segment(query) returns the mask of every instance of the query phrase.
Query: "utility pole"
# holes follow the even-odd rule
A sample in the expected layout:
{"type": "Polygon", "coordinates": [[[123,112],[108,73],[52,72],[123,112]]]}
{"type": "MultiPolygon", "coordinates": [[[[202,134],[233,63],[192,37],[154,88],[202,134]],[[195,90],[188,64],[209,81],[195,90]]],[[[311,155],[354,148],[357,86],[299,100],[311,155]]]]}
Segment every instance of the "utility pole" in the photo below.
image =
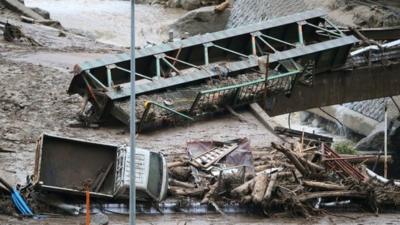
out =
{"type": "Polygon", "coordinates": [[[384,117],[384,177],[387,178],[387,172],[388,168],[386,167],[388,167],[387,162],[387,106],[385,102],[384,114],[385,112],[384,117]]]}
{"type": "Polygon", "coordinates": [[[131,77],[130,85],[131,87],[130,110],[130,180],[129,215],[129,225],[136,225],[136,184],[135,159],[136,153],[135,149],[136,143],[135,144],[136,126],[136,110],[135,103],[136,105],[135,99],[136,95],[135,94],[135,54],[135,0],[131,0],[131,24],[130,28],[131,28],[130,34],[131,40],[131,46],[130,51],[131,59],[130,63],[131,77]]]}

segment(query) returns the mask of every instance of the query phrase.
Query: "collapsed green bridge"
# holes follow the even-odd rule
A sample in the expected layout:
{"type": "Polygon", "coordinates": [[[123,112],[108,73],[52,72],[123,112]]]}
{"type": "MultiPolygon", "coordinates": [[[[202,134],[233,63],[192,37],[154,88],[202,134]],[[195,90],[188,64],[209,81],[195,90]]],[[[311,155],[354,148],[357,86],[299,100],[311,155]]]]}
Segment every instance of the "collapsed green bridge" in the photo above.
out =
{"type": "MultiPolygon", "coordinates": [[[[262,102],[269,114],[276,115],[301,110],[313,107],[377,97],[382,94],[387,95],[400,94],[400,88],[395,88],[378,93],[372,91],[374,96],[369,96],[368,88],[377,88],[379,84],[370,85],[350,97],[343,96],[340,88],[357,89],[357,84],[337,80],[361,76],[362,82],[367,83],[382,71],[388,74],[381,74],[380,81],[396,76],[398,71],[397,60],[400,56],[396,51],[368,55],[368,57],[349,55],[350,50],[359,40],[351,35],[346,35],[325,17],[325,11],[313,10],[251,25],[193,37],[182,40],[136,50],[136,70],[137,120],[140,128],[149,124],[168,121],[174,123],[180,120],[195,120],[200,117],[223,110],[227,107],[235,108],[255,102],[262,102]],[[329,90],[333,97],[328,97],[323,90],[329,90]],[[335,88],[329,88],[333,83],[335,88]]],[[[125,124],[129,124],[130,75],[130,57],[126,53],[76,65],[74,69],[75,74],[67,93],[81,95],[84,100],[80,114],[87,122],[99,122],[114,118],[125,124]]],[[[388,86],[398,85],[399,78],[388,86]]]]}

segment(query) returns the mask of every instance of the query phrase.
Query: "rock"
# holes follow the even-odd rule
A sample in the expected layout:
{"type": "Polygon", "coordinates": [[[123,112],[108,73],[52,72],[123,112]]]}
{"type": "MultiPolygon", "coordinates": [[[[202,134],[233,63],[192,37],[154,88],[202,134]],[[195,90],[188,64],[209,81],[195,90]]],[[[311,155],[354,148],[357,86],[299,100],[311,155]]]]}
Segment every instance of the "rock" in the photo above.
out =
{"type": "Polygon", "coordinates": [[[94,225],[107,225],[109,223],[109,219],[108,216],[102,213],[98,213],[92,216],[91,217],[91,221],[90,221],[91,223],[89,224],[94,225]]]}
{"type": "MultiPolygon", "coordinates": [[[[380,122],[375,128],[368,136],[362,139],[356,144],[355,148],[361,151],[379,151],[384,149],[384,122],[380,122]]],[[[393,120],[389,120],[388,123],[388,151],[395,151],[399,149],[400,145],[400,122],[397,118],[393,120]]]]}
{"type": "Polygon", "coordinates": [[[169,0],[167,4],[168,7],[174,8],[178,8],[182,7],[181,1],[183,0],[169,0]]]}
{"type": "Polygon", "coordinates": [[[225,10],[224,12],[218,13],[214,13],[214,6],[210,6],[206,7],[203,7],[189,12],[179,19],[173,24],[169,27],[180,37],[186,32],[191,36],[195,35],[219,31],[225,29],[230,13],[230,9],[225,10]]]}
{"type": "Polygon", "coordinates": [[[199,0],[182,0],[181,3],[182,7],[187,10],[193,10],[199,8],[201,5],[201,1],[199,0]]]}
{"type": "Polygon", "coordinates": [[[40,8],[34,7],[30,8],[35,12],[42,16],[44,19],[50,19],[50,13],[47,11],[40,8]]]}
{"type": "Polygon", "coordinates": [[[356,144],[355,148],[360,151],[378,151],[383,150],[384,136],[384,123],[382,122],[381,121],[369,135],[362,139],[356,144]]]}

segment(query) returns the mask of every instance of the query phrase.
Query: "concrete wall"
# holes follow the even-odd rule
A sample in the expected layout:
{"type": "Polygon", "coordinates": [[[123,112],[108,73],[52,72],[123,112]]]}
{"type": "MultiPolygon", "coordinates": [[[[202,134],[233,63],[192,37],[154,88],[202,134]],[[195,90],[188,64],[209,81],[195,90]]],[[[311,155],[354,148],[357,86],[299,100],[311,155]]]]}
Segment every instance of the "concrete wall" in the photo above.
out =
{"type": "Polygon", "coordinates": [[[235,0],[232,7],[232,12],[228,21],[227,27],[230,28],[249,24],[264,21],[273,18],[289,15],[307,10],[308,8],[303,0],[235,0]]]}

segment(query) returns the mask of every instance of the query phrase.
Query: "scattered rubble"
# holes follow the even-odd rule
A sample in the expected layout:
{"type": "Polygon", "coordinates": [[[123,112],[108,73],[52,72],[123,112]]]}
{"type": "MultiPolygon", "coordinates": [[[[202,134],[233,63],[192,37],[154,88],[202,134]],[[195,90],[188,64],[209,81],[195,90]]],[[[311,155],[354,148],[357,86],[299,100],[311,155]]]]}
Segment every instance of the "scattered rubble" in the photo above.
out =
{"type": "MultiPolygon", "coordinates": [[[[235,167],[220,161],[216,164],[214,163],[211,170],[203,167],[197,163],[198,157],[204,157],[191,154],[191,142],[188,143],[189,159],[183,159],[179,158],[169,167],[171,176],[177,180],[171,180],[169,190],[172,195],[178,197],[190,197],[198,199],[202,204],[211,204],[220,212],[219,205],[223,206],[227,202],[237,202],[244,207],[250,205],[266,215],[283,210],[291,215],[308,217],[323,213],[323,205],[334,205],[346,200],[350,200],[349,204],[359,204],[374,212],[380,212],[384,206],[399,203],[400,199],[397,193],[399,187],[395,184],[389,185],[377,179],[376,175],[357,162],[349,161],[350,158],[341,156],[318,139],[314,139],[315,142],[306,144],[298,138],[294,138],[290,142],[274,143],[270,149],[263,151],[253,152],[255,171],[249,170],[238,170],[237,166],[244,163],[237,163],[235,167]],[[224,176],[224,170],[232,170],[236,171],[224,176]],[[177,171],[187,170],[182,176],[177,171]],[[218,167],[221,172],[215,173],[218,167]]],[[[198,142],[198,146],[208,146],[204,149],[212,149],[211,142],[198,142]]]]}
{"type": "MultiPolygon", "coordinates": [[[[384,179],[364,166],[362,161],[353,160],[366,158],[361,156],[349,156],[339,155],[321,140],[329,140],[329,138],[304,132],[300,137],[295,130],[290,133],[279,131],[285,141],[272,143],[272,146],[261,150],[253,150],[248,139],[244,138],[224,142],[214,141],[191,141],[187,143],[187,154],[172,158],[164,168],[149,164],[145,161],[140,162],[140,156],[137,160],[144,172],[146,167],[157,168],[169,173],[169,181],[167,201],[176,200],[181,202],[185,199],[204,205],[211,205],[217,211],[223,214],[227,205],[239,208],[251,208],[256,212],[268,216],[283,211],[290,215],[307,217],[322,214],[331,207],[343,203],[364,207],[375,213],[379,213],[387,207],[394,206],[400,203],[399,189],[400,182],[384,179]]],[[[45,135],[39,139],[36,152],[36,167],[33,180],[29,179],[25,185],[18,185],[16,191],[24,196],[16,199],[20,201],[28,200],[25,207],[31,206],[35,215],[56,208],[61,212],[76,215],[82,212],[83,206],[82,189],[76,186],[79,182],[84,183],[87,179],[83,174],[97,169],[89,164],[77,164],[77,159],[70,158],[74,155],[82,159],[95,158],[87,153],[99,155],[101,148],[118,148],[113,146],[45,135]],[[53,157],[63,157],[66,164],[76,163],[76,166],[60,167],[63,163],[53,157]],[[68,178],[59,173],[70,174],[68,178]],[[50,177],[44,177],[48,173],[54,174],[50,177]],[[75,179],[74,184],[67,183],[75,179]],[[59,150],[69,152],[64,154],[59,150]]],[[[91,197],[97,203],[93,203],[93,208],[98,209],[99,205],[114,202],[127,203],[119,198],[104,199],[105,196],[93,190],[91,197]]],[[[2,212],[11,214],[9,192],[2,188],[0,194],[0,198],[5,198],[4,204],[1,208],[2,212]]],[[[100,212],[91,217],[100,224],[107,224],[108,217],[100,212]]],[[[117,175],[120,168],[112,166],[114,179],[119,180],[117,175]]],[[[159,210],[163,203],[158,199],[152,206],[159,210]]],[[[139,179],[137,188],[141,194],[142,187],[139,179]]],[[[20,211],[21,202],[17,204],[14,199],[14,203],[20,211]]],[[[178,207],[191,208],[190,204],[186,206],[182,204],[178,207]]],[[[129,165],[115,161],[115,165],[129,165]]],[[[139,207],[143,207],[145,203],[139,203],[139,207]]],[[[139,148],[137,154],[143,154],[139,148]]],[[[8,190],[13,189],[6,185],[8,190]]],[[[116,153],[107,149],[112,154],[116,153]]],[[[117,153],[119,159],[121,153],[117,153]]],[[[140,169],[136,172],[141,174],[140,169]]],[[[101,166],[96,168],[102,170],[101,166]]]]}

